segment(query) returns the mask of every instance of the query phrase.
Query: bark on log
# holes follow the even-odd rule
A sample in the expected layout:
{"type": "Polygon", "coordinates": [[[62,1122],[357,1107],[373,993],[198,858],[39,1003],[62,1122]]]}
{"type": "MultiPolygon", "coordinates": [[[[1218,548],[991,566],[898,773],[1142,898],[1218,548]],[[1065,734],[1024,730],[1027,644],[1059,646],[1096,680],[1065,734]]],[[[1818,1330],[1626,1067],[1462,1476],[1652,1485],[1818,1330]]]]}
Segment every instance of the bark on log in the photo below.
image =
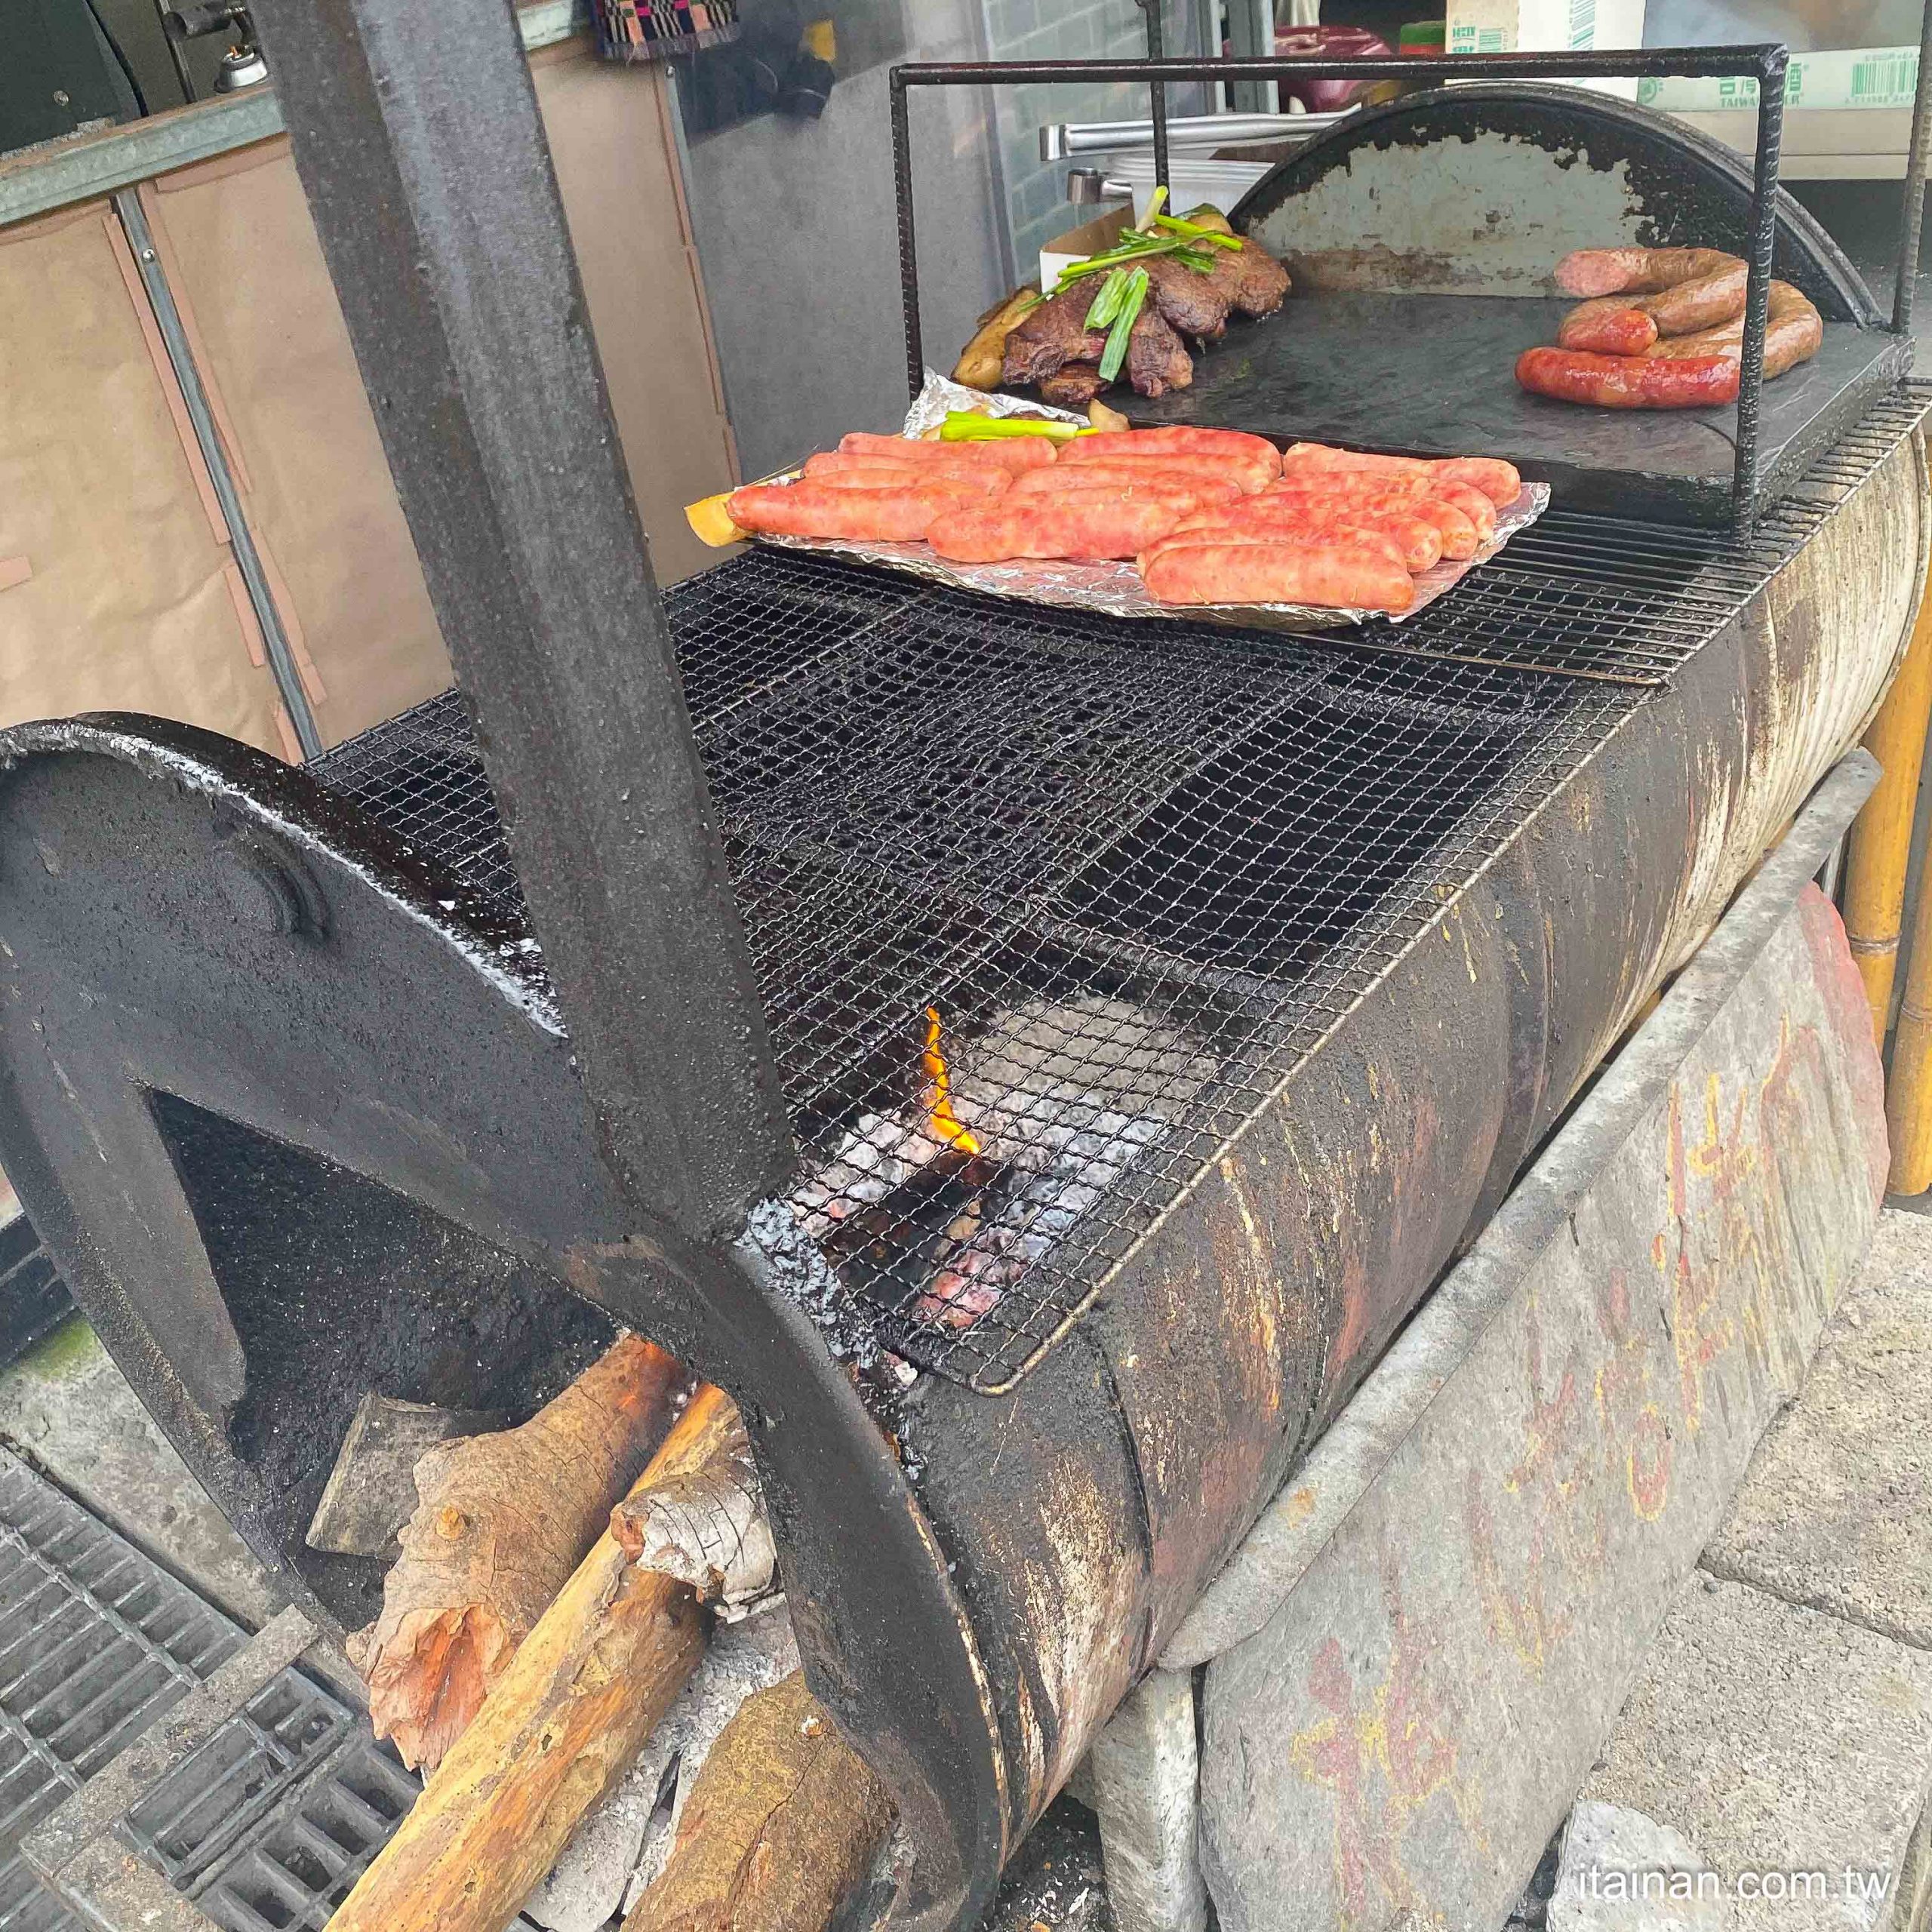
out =
{"type": "MultiPolygon", "coordinates": [[[[581,1820],[628,1767],[696,1666],[703,1648],[703,1614],[689,1585],[633,1566],[607,1531],[527,1638],[473,1722],[457,1742],[408,1816],[330,1921],[329,1932],[502,1932],[561,1854],[581,1820]]],[[[700,1388],[641,1478],[636,1491],[688,1480],[716,1447],[733,1406],[720,1390],[700,1388]]]]}
{"type": "Polygon", "coordinates": [[[634,1562],[688,1583],[725,1621],[736,1621],[770,1596],[774,1587],[775,1549],[763,1508],[747,1434],[735,1407],[728,1404],[710,1424],[712,1433],[692,1475],[681,1481],[660,1483],[620,1501],[610,1513],[610,1531],[634,1562]]]}
{"type": "Polygon", "coordinates": [[[869,1871],[893,1815],[887,1790],[808,1689],[801,1673],[748,1699],[711,1749],[685,1805],[666,1869],[626,1918],[622,1932],[820,1932],[869,1871]]]}
{"type": "Polygon", "coordinates": [[[375,1735],[392,1739],[406,1764],[433,1772],[509,1666],[512,1657],[591,1546],[664,1429],[681,1371],[674,1358],[648,1341],[627,1335],[548,1405],[517,1429],[438,1444],[423,1456],[414,1473],[420,1504],[400,1536],[401,1554],[385,1580],[383,1610],[374,1624],[349,1639],[348,1652],[368,1684],[375,1735]]]}

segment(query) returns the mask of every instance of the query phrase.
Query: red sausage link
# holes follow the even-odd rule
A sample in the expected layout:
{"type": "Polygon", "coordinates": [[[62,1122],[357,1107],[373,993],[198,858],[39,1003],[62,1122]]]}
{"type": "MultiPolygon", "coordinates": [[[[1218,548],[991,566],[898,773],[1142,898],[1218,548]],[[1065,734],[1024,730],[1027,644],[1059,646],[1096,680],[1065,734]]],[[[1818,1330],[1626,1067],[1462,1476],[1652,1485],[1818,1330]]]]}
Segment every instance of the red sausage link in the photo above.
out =
{"type": "Polygon", "coordinates": [[[983,563],[1031,557],[1099,560],[1132,557],[1171,532],[1184,517],[1206,506],[1201,499],[1174,494],[1154,499],[1099,495],[1063,500],[1012,499],[938,516],[924,533],[937,553],[956,562],[983,563]]]}
{"type": "Polygon", "coordinates": [[[897,484],[877,490],[832,488],[816,481],[749,486],[733,494],[727,502],[727,514],[740,528],[761,534],[870,541],[914,541],[924,536],[929,525],[942,513],[981,500],[975,487],[938,478],[911,486],[897,484]]]}
{"type": "Polygon", "coordinates": [[[1398,564],[1359,549],[1303,546],[1291,543],[1240,543],[1206,540],[1197,543],[1166,546],[1149,560],[1143,578],[1149,592],[1161,601],[1183,605],[1287,603],[1398,612],[1408,609],[1415,594],[1409,574],[1398,564]]]}
{"type": "Polygon", "coordinates": [[[1722,355],[1665,358],[1604,355],[1553,347],[1541,347],[1524,351],[1516,362],[1516,379],[1524,389],[1558,400],[1617,408],[1657,409],[1703,407],[1735,401],[1740,386],[1738,358],[1722,355]]]}
{"type": "Polygon", "coordinates": [[[1558,328],[1558,345],[1566,349],[1612,354],[1641,354],[1658,339],[1657,324],[1648,314],[1617,296],[1585,302],[1564,315],[1558,328]]]}
{"type": "Polygon", "coordinates": [[[1653,248],[1622,247],[1576,251],[1559,261],[1553,274],[1556,285],[1562,293],[1578,297],[1598,297],[1614,294],[1654,294],[1714,275],[1740,260],[1721,251],[1702,248],[1653,248]]]}
{"type": "Polygon", "coordinates": [[[1055,462],[1057,446],[1045,436],[1032,435],[977,441],[947,442],[856,432],[844,435],[838,447],[842,453],[913,462],[945,463],[964,460],[992,463],[1015,473],[1055,462]]]}

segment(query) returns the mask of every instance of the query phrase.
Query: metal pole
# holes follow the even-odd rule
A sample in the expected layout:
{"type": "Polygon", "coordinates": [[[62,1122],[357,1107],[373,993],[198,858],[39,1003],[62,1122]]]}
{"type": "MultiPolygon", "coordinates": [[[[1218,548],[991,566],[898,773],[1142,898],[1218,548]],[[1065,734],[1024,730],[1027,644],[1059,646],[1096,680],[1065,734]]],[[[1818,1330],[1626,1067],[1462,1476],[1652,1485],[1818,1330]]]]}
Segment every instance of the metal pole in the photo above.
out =
{"type": "Polygon", "coordinates": [[[903,320],[909,395],[917,397],[922,389],[924,378],[922,334],[916,261],[916,243],[907,88],[903,69],[894,67],[889,77],[889,107],[896,203],[903,320]]]}
{"type": "Polygon", "coordinates": [[[126,187],[113,193],[113,205],[130,246],[228,531],[231,548],[260,630],[272,675],[304,758],[318,757],[325,748],[251,531],[181,318],[164,272],[137,189],[126,187]]]}
{"type": "Polygon", "coordinates": [[[1921,29],[1908,164],[1903,189],[1900,237],[1896,274],[1892,329],[1901,335],[1909,332],[1915,289],[1928,158],[1932,153],[1932,0],[1921,8],[1921,29]]]}
{"type": "Polygon", "coordinates": [[[1733,522],[1740,531],[1749,526],[1755,515],[1758,478],[1758,442],[1769,288],[1772,275],[1777,221],[1777,189],[1788,55],[1782,45],[1766,49],[1758,72],[1758,124],[1739,394],[1733,490],[1733,522]]]}
{"type": "Polygon", "coordinates": [[[767,1029],[599,363],[525,57],[510,6],[424,8],[419,0],[273,0],[260,20],[302,180],[446,642],[470,703],[536,934],[571,1036],[614,1179],[646,1235],[651,1220],[695,1237],[737,1232],[750,1204],[776,1192],[791,1168],[790,1139],[767,1029]]]}
{"type": "MultiPolygon", "coordinates": [[[[1169,186],[1169,167],[1166,83],[1157,78],[1150,83],[1152,139],[1156,188],[1164,189],[1169,186]]],[[[1146,16],[1146,35],[1149,60],[1155,64],[1163,61],[1164,53],[1162,0],[1140,0],[1146,16]]]]}

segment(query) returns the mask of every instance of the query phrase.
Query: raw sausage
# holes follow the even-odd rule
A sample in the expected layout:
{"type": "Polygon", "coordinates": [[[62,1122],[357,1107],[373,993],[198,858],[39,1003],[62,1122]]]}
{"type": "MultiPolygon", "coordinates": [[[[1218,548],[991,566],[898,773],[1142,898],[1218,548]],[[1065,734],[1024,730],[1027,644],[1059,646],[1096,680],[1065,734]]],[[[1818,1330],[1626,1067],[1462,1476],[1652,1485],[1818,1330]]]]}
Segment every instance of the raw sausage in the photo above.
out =
{"type": "Polygon", "coordinates": [[[1737,355],[1721,354],[1671,358],[1605,355],[1554,347],[1539,347],[1524,351],[1516,363],[1515,376],[1522,389],[1556,399],[1609,408],[1641,409],[1693,408],[1734,402],[1740,389],[1740,362],[1737,355]]]}
{"type": "Polygon", "coordinates": [[[1380,473],[1395,477],[1420,477],[1465,483],[1479,490],[1499,507],[1513,503],[1522,488],[1520,474],[1514,466],[1500,459],[1478,457],[1424,459],[1340,450],[1317,444],[1299,443],[1291,445],[1282,457],[1284,480],[1299,473],[1360,471],[1380,473]]]}
{"type": "Polygon", "coordinates": [[[1102,432],[1075,438],[1063,454],[1075,461],[1103,460],[1112,454],[1145,452],[1223,455],[1267,466],[1272,475],[1279,473],[1281,452],[1263,437],[1245,432],[1177,426],[1143,429],[1102,432]]]}
{"type": "Polygon", "coordinates": [[[1112,466],[1134,465],[1182,469],[1191,475],[1218,476],[1236,481],[1244,491],[1251,492],[1264,486],[1279,473],[1280,458],[1269,445],[1266,459],[1248,451],[1190,451],[1177,449],[1139,450],[1118,448],[1088,453],[1091,446],[1103,441],[1103,438],[1077,438],[1063,457],[1061,467],[1070,470],[1100,463],[1112,466]]]}
{"type": "Polygon", "coordinates": [[[1709,277],[1739,262],[1739,258],[1718,250],[1701,248],[1653,248],[1621,247],[1575,251],[1558,263],[1554,275],[1558,289],[1567,295],[1595,297],[1616,294],[1655,294],[1709,277]]]}
{"type": "Polygon", "coordinates": [[[993,463],[1016,474],[1056,461],[1056,445],[1046,436],[1030,435],[976,441],[945,442],[857,432],[844,435],[838,447],[842,453],[926,463],[974,461],[993,463]]]}
{"type": "Polygon", "coordinates": [[[1558,325],[1558,344],[1563,348],[1611,354],[1642,354],[1657,340],[1659,331],[1655,321],[1640,308],[1633,307],[1625,298],[1614,296],[1586,301],[1567,312],[1558,325]]]}
{"type": "Polygon", "coordinates": [[[1139,463],[1098,463],[1055,466],[1051,470],[1034,472],[1014,483],[1013,494],[1031,497],[1100,492],[1145,491],[1152,489],[1184,489],[1199,494],[1209,501],[1233,501],[1244,496],[1241,484],[1220,471],[1201,474],[1161,465],[1139,463]]]}
{"type": "Polygon", "coordinates": [[[981,463],[918,463],[826,452],[814,454],[804,463],[804,473],[808,480],[838,487],[881,488],[896,484],[915,485],[921,480],[946,480],[968,485],[989,496],[1004,491],[1012,480],[1011,472],[998,466],[981,463]]]}
{"type": "Polygon", "coordinates": [[[1415,597],[1411,577],[1399,565],[1365,550],[1341,547],[1307,547],[1295,544],[1229,543],[1207,539],[1195,543],[1167,546],[1149,559],[1143,578],[1150,594],[1162,601],[1180,605],[1285,603],[1395,612],[1407,611],[1415,597]]]}
{"type": "MultiPolygon", "coordinates": [[[[1774,281],[1768,291],[1764,374],[1769,380],[1816,354],[1823,341],[1822,318],[1814,303],[1792,285],[1774,281]]],[[[1735,320],[1688,335],[1660,342],[1646,352],[1653,358],[1672,360],[1715,354],[1728,355],[1741,359],[1743,323],[1741,314],[1735,320]]]]}
{"type": "Polygon", "coordinates": [[[1430,493],[1431,498],[1447,504],[1461,511],[1475,526],[1479,541],[1485,543],[1494,535],[1497,522],[1496,506],[1484,494],[1466,485],[1450,480],[1437,480],[1430,493]]]}
{"type": "Polygon", "coordinates": [[[940,478],[910,487],[899,484],[876,490],[835,488],[817,481],[750,486],[734,493],[727,501],[727,514],[740,528],[762,534],[871,541],[914,541],[923,537],[935,517],[979,500],[974,488],[940,478]]]}
{"type": "Polygon", "coordinates": [[[1058,502],[1034,497],[955,510],[936,518],[924,534],[936,553],[956,562],[984,563],[1029,557],[1100,560],[1132,557],[1171,531],[1186,516],[1205,506],[1200,500],[1172,496],[1151,498],[1097,495],[1058,502]]]}

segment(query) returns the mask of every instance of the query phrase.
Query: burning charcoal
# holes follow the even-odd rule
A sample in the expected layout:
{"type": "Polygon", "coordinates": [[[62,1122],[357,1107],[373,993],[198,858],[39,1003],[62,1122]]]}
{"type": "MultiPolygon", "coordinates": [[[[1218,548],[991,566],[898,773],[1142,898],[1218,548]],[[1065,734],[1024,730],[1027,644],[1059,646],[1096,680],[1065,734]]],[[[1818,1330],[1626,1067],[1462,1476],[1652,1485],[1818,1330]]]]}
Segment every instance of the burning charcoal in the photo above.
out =
{"type": "Polygon", "coordinates": [[[1150,1113],[1131,1117],[1110,1109],[1091,1094],[1066,1097],[1058,1118],[1039,1128],[1024,1146],[1028,1164],[998,1207],[981,1215],[977,1229],[953,1251],[913,1311],[918,1318],[958,1331],[968,1327],[998,1304],[1002,1296],[1097,1204],[1127,1170],[1165,1137],[1170,1123],[1150,1113]]]}
{"type": "Polygon", "coordinates": [[[860,1116],[830,1156],[793,1190],[789,1203],[801,1225],[815,1239],[823,1239],[854,1214],[884,1201],[891,1194],[937,1161],[955,1157],[950,1145],[896,1117],[869,1112],[860,1116]]]}

